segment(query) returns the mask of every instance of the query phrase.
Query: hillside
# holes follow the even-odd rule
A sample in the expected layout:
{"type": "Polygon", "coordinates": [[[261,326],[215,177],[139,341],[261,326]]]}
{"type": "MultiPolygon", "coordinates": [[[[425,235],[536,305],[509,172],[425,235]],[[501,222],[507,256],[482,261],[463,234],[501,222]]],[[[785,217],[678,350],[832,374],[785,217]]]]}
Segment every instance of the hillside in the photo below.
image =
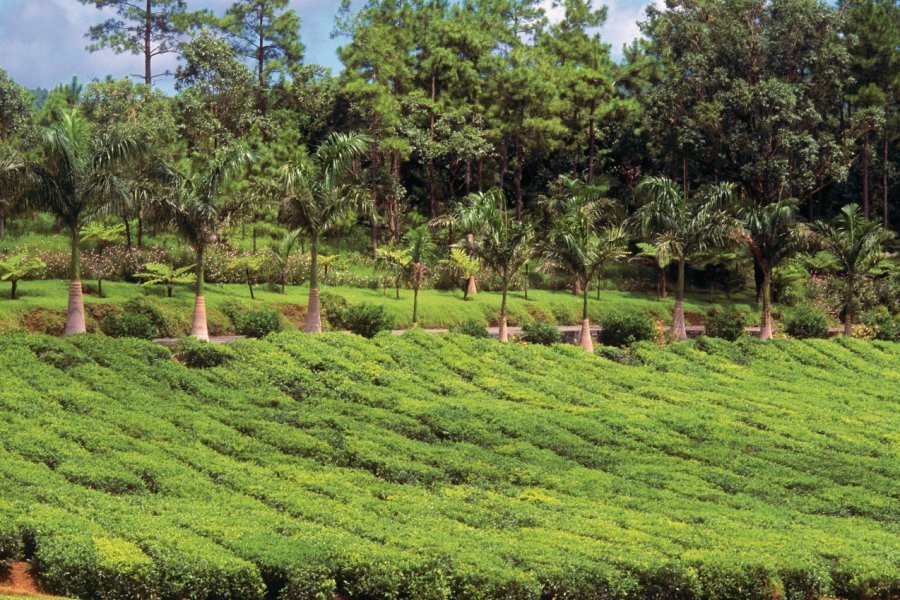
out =
{"type": "Polygon", "coordinates": [[[213,369],[188,369],[152,343],[83,336],[64,340],[35,336],[0,337],[0,558],[28,557],[50,591],[71,596],[193,598],[387,598],[623,598],[736,599],[846,597],[887,597],[900,593],[900,456],[900,345],[857,341],[691,342],[660,349],[641,345],[635,366],[617,364],[571,347],[546,348],[412,332],[400,338],[289,334],[233,344],[231,361],[213,369]]]}

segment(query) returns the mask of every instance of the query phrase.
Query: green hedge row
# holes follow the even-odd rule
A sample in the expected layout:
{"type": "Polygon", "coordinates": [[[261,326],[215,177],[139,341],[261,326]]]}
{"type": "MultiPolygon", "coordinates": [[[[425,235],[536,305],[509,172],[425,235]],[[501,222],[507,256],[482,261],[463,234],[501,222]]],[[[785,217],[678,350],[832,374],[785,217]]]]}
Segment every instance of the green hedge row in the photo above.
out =
{"type": "Polygon", "coordinates": [[[461,335],[435,336],[413,331],[401,337],[282,334],[232,344],[229,361],[209,368],[187,368],[163,348],[143,342],[83,335],[66,341],[36,336],[0,338],[0,559],[28,556],[49,588],[65,595],[96,598],[332,598],[409,598],[788,599],[889,597],[900,592],[897,446],[900,346],[843,339],[769,342],[704,339],[660,349],[645,342],[632,347],[627,366],[589,355],[579,348],[506,345],[461,335]]]}

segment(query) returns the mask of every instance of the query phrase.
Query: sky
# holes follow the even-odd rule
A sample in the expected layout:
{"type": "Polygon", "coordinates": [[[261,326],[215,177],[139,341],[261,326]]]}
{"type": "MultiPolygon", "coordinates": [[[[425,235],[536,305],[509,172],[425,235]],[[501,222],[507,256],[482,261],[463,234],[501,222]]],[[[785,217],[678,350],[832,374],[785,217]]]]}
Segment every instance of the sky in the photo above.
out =
{"type": "MultiPolygon", "coordinates": [[[[50,88],[59,83],[69,81],[74,74],[83,82],[112,75],[117,78],[143,72],[142,57],[105,50],[92,53],[87,51],[85,33],[90,26],[113,14],[110,10],[99,11],[91,4],[85,5],[77,0],[0,0],[0,67],[6,70],[15,81],[28,88],[42,87],[50,88]]],[[[331,67],[336,73],[342,69],[335,50],[346,40],[330,38],[339,0],[290,0],[290,6],[302,17],[301,36],[306,48],[305,61],[331,67]]],[[[598,4],[605,3],[608,8],[608,21],[600,30],[602,39],[611,46],[614,60],[621,59],[621,47],[639,35],[637,22],[643,19],[647,0],[593,0],[598,4]]],[[[234,0],[188,0],[190,9],[209,8],[221,14],[234,0]]],[[[159,72],[167,68],[173,71],[177,63],[176,57],[171,54],[155,59],[154,71],[159,72]]],[[[543,0],[551,21],[563,14],[562,8],[552,8],[552,0],[543,0]]],[[[171,87],[171,81],[160,80],[162,88],[171,87]]]]}

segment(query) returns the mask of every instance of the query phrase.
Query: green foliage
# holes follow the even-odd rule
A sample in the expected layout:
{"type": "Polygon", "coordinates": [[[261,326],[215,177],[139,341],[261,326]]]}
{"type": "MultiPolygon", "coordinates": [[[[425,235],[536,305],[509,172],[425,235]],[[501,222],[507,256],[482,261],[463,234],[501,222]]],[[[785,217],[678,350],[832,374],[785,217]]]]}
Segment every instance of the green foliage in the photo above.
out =
{"type": "Polygon", "coordinates": [[[594,351],[595,355],[620,364],[627,365],[633,364],[633,359],[630,353],[625,349],[613,346],[598,345],[594,351]]]}
{"type": "Polygon", "coordinates": [[[0,281],[9,281],[12,286],[10,294],[10,298],[15,300],[18,281],[27,277],[38,274],[46,268],[46,264],[39,258],[30,256],[27,252],[23,252],[8,257],[0,258],[0,281]]]}
{"type": "Polygon", "coordinates": [[[371,338],[381,331],[386,331],[392,329],[394,325],[394,319],[385,311],[384,307],[372,304],[364,303],[349,307],[344,314],[343,319],[343,324],[349,331],[366,338],[371,338]]]}
{"type": "Polygon", "coordinates": [[[897,344],[851,339],[762,342],[748,337],[736,343],[710,338],[660,348],[647,343],[632,346],[633,365],[616,363],[625,352],[606,349],[606,361],[574,348],[490,344],[463,336],[438,336],[412,330],[403,336],[302,335],[288,332],[220,347],[188,341],[196,347],[225,349],[233,357],[213,370],[188,369],[157,344],[87,335],[66,340],[23,335],[0,337],[0,385],[4,410],[0,431],[0,550],[4,558],[28,551],[35,569],[52,592],[80,597],[252,598],[376,597],[489,599],[594,598],[609,600],[660,598],[743,600],[749,598],[889,597],[898,591],[895,482],[898,478],[896,449],[883,441],[896,429],[897,344]]]}
{"type": "Polygon", "coordinates": [[[548,324],[538,322],[534,322],[523,325],[522,329],[523,333],[523,340],[528,343],[544,345],[548,346],[562,342],[562,334],[556,327],[548,324]]]}
{"type": "Polygon", "coordinates": [[[123,304],[119,313],[110,315],[103,320],[101,328],[106,335],[113,337],[131,337],[143,339],[152,339],[172,334],[171,328],[161,309],[153,300],[144,296],[136,296],[123,304]]]}
{"type": "Polygon", "coordinates": [[[233,358],[233,354],[227,346],[198,340],[194,338],[188,337],[180,339],[175,348],[175,357],[189,368],[206,369],[223,365],[233,358]]]}
{"type": "Polygon", "coordinates": [[[340,330],[347,329],[345,318],[345,314],[349,307],[347,300],[342,296],[329,292],[324,292],[320,294],[320,304],[323,315],[328,325],[330,330],[340,330]]]}
{"type": "Polygon", "coordinates": [[[653,320],[641,313],[637,312],[626,313],[622,312],[611,312],[601,315],[599,340],[604,346],[626,347],[636,342],[653,340],[656,334],[653,320]]]}
{"type": "Polygon", "coordinates": [[[792,337],[799,339],[820,338],[826,337],[828,330],[828,320],[826,315],[822,312],[814,308],[803,306],[799,306],[792,310],[789,314],[785,316],[783,324],[785,332],[792,337]]]}
{"type": "Polygon", "coordinates": [[[450,333],[455,333],[465,335],[476,338],[489,339],[492,337],[485,326],[473,320],[470,320],[450,328],[450,333]]]}
{"type": "Polygon", "coordinates": [[[283,325],[281,315],[277,310],[269,309],[261,309],[248,312],[241,318],[237,326],[238,333],[251,337],[260,338],[264,337],[272,333],[282,331],[283,325]]]}
{"type": "Polygon", "coordinates": [[[710,337],[721,338],[730,341],[735,341],[743,335],[746,322],[746,315],[737,309],[729,306],[722,309],[713,309],[707,312],[704,323],[705,327],[705,335],[710,337]]]}
{"type": "Polygon", "coordinates": [[[883,307],[868,311],[863,314],[861,320],[864,326],[871,329],[873,338],[878,340],[893,341],[900,341],[900,315],[892,315],[888,310],[883,307]]]}
{"type": "Polygon", "coordinates": [[[145,263],[142,268],[143,270],[134,274],[135,278],[142,280],[141,285],[145,286],[160,285],[166,286],[167,294],[171,298],[174,285],[179,284],[187,284],[196,282],[195,265],[189,265],[184,267],[176,268],[166,264],[158,263],[145,263]]]}

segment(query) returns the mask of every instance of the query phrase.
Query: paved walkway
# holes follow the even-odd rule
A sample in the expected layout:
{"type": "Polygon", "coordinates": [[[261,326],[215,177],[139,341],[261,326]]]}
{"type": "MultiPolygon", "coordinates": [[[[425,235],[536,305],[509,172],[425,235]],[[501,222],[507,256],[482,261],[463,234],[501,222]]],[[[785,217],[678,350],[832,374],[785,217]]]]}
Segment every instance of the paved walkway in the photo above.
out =
{"type": "MultiPolygon", "coordinates": [[[[556,329],[561,332],[566,340],[577,344],[581,329],[580,324],[570,326],[557,326],[556,329]]],[[[245,338],[247,336],[211,336],[209,341],[216,344],[223,343],[228,343],[245,338]]],[[[701,336],[705,330],[704,326],[694,325],[685,327],[688,338],[694,338],[701,336]]],[[[160,338],[153,341],[165,346],[172,347],[177,344],[179,338],[160,338]]],[[[426,333],[440,334],[449,333],[449,328],[423,328],[426,333]]],[[[509,336],[522,334],[522,327],[510,325],[507,329],[509,336]]],[[[744,328],[749,335],[754,336],[759,335],[759,327],[753,326],[744,328]]],[[[486,331],[494,337],[499,337],[499,327],[488,327],[486,331]]],[[[597,338],[600,330],[600,326],[591,326],[592,337],[597,338]]],[[[829,338],[838,335],[842,329],[834,328],[829,330],[829,338]]],[[[402,329],[392,330],[393,335],[401,335],[408,330],[402,329]]]]}

